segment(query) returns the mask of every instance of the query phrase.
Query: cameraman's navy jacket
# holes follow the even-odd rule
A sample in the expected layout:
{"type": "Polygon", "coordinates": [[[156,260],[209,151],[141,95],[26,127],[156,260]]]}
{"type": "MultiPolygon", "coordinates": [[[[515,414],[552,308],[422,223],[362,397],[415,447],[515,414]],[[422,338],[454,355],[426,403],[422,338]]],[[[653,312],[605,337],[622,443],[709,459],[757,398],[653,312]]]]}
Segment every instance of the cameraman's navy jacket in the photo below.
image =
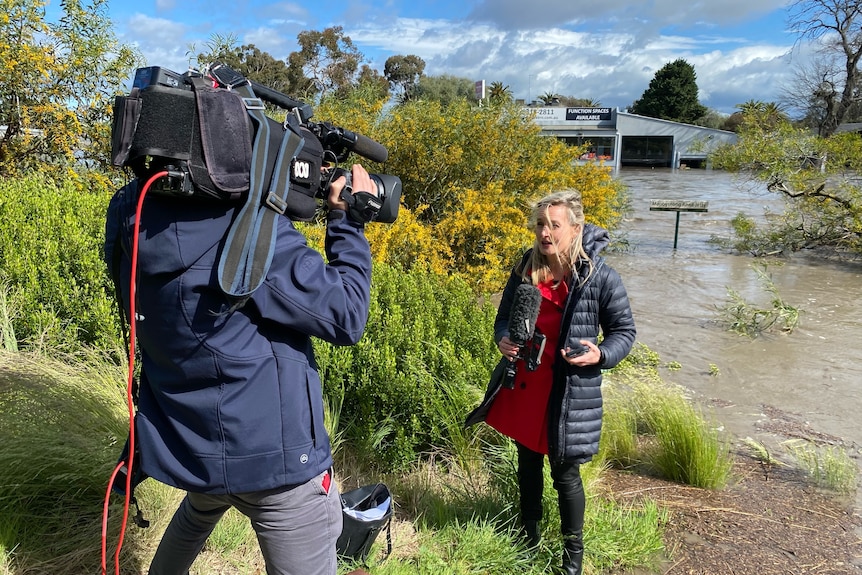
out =
{"type": "MultiPolygon", "coordinates": [[[[286,217],[279,217],[277,243],[266,280],[240,309],[234,310],[217,283],[218,258],[237,204],[161,196],[149,193],[143,203],[139,239],[136,304],[136,330],[141,353],[142,371],[136,429],[142,472],[162,482],[186,490],[208,493],[242,493],[304,483],[332,466],[329,438],[324,427],[321,385],[309,335],[337,345],[355,344],[362,336],[368,316],[371,263],[369,247],[361,226],[336,209],[329,213],[325,244],[328,265],[286,217]]],[[[124,306],[128,314],[131,242],[138,191],[137,180],[115,193],[107,214],[105,258],[110,266],[116,249],[122,249],[119,275],[124,306]]]]}

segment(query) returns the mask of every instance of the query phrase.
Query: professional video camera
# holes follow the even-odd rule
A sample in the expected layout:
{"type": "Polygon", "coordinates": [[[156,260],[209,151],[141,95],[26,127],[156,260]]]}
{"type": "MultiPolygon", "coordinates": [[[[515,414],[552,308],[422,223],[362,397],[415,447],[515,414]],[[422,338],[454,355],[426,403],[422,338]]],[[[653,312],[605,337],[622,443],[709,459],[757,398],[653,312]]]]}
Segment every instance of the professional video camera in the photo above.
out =
{"type": "Polygon", "coordinates": [[[217,62],[201,72],[191,71],[181,74],[159,67],[138,68],[130,95],[115,98],[112,132],[112,165],[131,168],[137,177],[142,179],[163,170],[169,174],[154,183],[152,190],[157,193],[239,202],[254,185],[268,190],[261,201],[295,221],[313,220],[319,200],[327,198],[331,182],[344,174],[349,181],[341,197],[349,204],[351,218],[361,221],[395,222],[400,202],[401,182],[397,176],[371,173],[378,194],[350,193],[350,170],[341,166],[352,152],[380,164],[388,159],[388,149],[373,140],[327,122],[311,122],[312,110],[309,105],[292,99],[282,93],[249,80],[223,64],[217,62]],[[264,114],[264,101],[286,110],[286,119],[282,124],[264,114]]]}

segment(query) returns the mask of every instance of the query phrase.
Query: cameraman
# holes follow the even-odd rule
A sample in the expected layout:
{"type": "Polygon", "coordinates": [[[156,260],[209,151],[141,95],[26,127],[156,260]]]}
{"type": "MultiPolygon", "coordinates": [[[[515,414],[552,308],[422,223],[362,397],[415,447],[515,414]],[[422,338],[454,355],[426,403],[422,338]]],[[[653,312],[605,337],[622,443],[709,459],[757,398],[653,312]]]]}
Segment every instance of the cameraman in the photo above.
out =
{"type": "MultiPolygon", "coordinates": [[[[362,337],[369,312],[371,255],[362,224],[351,219],[339,195],[346,182],[343,176],[330,184],[325,244],[326,263],[286,217],[278,217],[277,242],[266,279],[243,303],[229,301],[218,285],[218,262],[228,228],[240,206],[234,203],[149,195],[142,204],[137,265],[136,326],[142,365],[136,431],[141,471],[150,477],[187,492],[163,536],[149,569],[150,575],[186,575],[219,519],[232,505],[249,518],[256,533],[269,575],[335,575],[337,568],[335,544],[343,526],[340,496],[331,475],[332,457],[324,422],[322,389],[312,348],[311,336],[338,345],[353,345],[362,337]]],[[[133,227],[139,191],[137,179],[117,192],[109,204],[104,255],[109,265],[118,249],[123,304],[128,314],[133,227]]],[[[352,167],[353,191],[377,192],[367,172],[360,164],[352,167]]]]}

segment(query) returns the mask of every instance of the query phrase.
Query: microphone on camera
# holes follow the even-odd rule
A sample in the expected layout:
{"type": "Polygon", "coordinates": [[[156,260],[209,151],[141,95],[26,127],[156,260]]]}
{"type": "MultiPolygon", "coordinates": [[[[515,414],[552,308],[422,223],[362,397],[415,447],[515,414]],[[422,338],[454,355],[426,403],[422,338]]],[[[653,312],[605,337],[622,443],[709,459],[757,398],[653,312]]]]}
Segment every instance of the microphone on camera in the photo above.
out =
{"type": "Polygon", "coordinates": [[[388,151],[386,147],[372,139],[348,130],[342,128],[342,139],[346,148],[370,160],[380,163],[386,162],[388,158],[388,151]]]}
{"type": "Polygon", "coordinates": [[[541,302],[541,293],[537,287],[529,284],[521,284],[516,288],[513,299],[509,319],[509,338],[518,346],[524,346],[533,336],[541,302]]]}

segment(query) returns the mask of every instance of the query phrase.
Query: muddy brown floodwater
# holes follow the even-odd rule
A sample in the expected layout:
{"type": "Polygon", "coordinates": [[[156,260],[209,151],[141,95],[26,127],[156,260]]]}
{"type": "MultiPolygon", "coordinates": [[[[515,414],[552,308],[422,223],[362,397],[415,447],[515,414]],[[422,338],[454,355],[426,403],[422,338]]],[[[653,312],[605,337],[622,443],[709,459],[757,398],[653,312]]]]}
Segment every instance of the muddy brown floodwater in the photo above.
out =
{"type": "Polygon", "coordinates": [[[768,443],[799,437],[840,445],[859,462],[862,439],[862,310],[862,261],[838,263],[809,253],[768,260],[766,269],[783,301],[800,310],[799,326],[791,334],[767,333],[753,339],[731,333],[716,322],[721,317],[717,309],[727,303],[730,288],[750,302],[770,309],[772,297],[755,270],[758,261],[749,256],[730,254],[708,241],[713,236],[730,237],[730,220],[740,211],[762,222],[765,209],[782,210],[781,200],[762,186],[721,171],[622,169],[614,176],[627,185],[634,209],[615,236],[627,238],[630,251],[608,253],[607,260],[619,271],[628,290],[638,330],[638,340],[659,354],[663,363],[679,362],[681,370],[662,370],[664,379],[683,385],[709,407],[714,418],[739,438],[750,436],[768,443]],[[676,250],[674,246],[675,212],[649,211],[650,199],[708,200],[708,212],[681,212],[676,250]]]}

